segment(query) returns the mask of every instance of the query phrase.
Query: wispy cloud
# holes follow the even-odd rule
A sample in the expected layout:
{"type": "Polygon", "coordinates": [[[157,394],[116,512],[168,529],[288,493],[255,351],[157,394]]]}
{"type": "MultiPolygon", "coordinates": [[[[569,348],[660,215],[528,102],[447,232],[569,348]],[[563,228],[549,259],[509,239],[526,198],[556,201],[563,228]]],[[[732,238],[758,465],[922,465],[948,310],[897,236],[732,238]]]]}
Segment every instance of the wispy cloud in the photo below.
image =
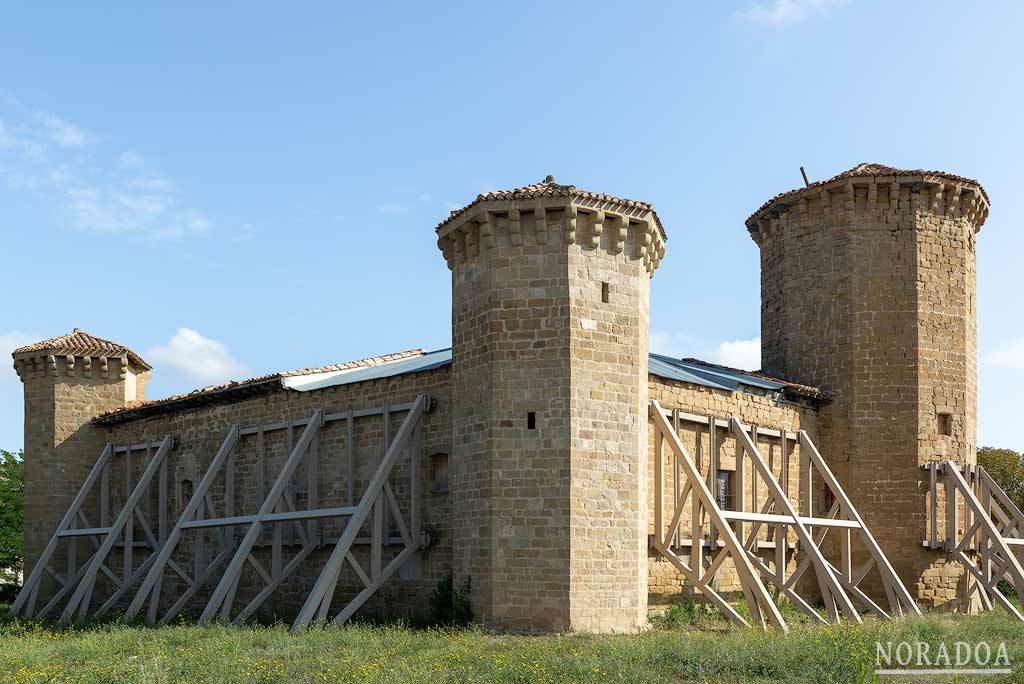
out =
{"type": "Polygon", "coordinates": [[[663,331],[654,331],[649,334],[649,352],[672,357],[692,356],[697,345],[695,338],[688,334],[663,331]]]}
{"type": "Polygon", "coordinates": [[[146,357],[159,371],[168,370],[181,374],[189,380],[205,384],[213,384],[246,377],[252,374],[248,367],[236,359],[223,342],[205,337],[195,330],[188,328],[180,328],[167,344],[155,347],[146,352],[146,357]]]}
{"type": "Polygon", "coordinates": [[[137,235],[154,240],[165,240],[206,233],[213,227],[213,220],[204,212],[185,201],[172,182],[150,166],[140,153],[132,149],[112,150],[98,142],[99,138],[82,127],[50,112],[33,110],[9,95],[0,92],[0,182],[16,192],[35,192],[45,199],[68,229],[93,233],[137,235]]]}
{"type": "Polygon", "coordinates": [[[1015,370],[1024,370],[1024,338],[1020,338],[1015,340],[1012,340],[1003,347],[988,355],[986,359],[987,364],[993,367],[1015,370]]]}
{"type": "Polygon", "coordinates": [[[87,144],[90,140],[89,136],[79,127],[62,119],[56,115],[46,112],[38,112],[37,117],[49,135],[50,140],[61,147],[81,147],[87,144]]]}
{"type": "Polygon", "coordinates": [[[776,28],[780,28],[798,23],[814,15],[824,13],[847,4],[849,0],[765,0],[755,2],[736,12],[737,18],[754,24],[776,28]]]}
{"type": "Polygon", "coordinates": [[[712,361],[719,364],[744,370],[758,370],[761,366],[761,338],[757,337],[752,339],[742,340],[724,341],[719,344],[713,355],[712,361]]]}
{"type": "Polygon", "coordinates": [[[649,347],[651,352],[677,358],[688,357],[696,357],[710,362],[744,370],[758,370],[761,364],[761,338],[757,337],[751,339],[729,340],[720,342],[710,347],[688,334],[667,332],[651,332],[649,339],[649,347]]]}
{"type": "Polygon", "coordinates": [[[13,367],[11,355],[14,350],[29,343],[42,339],[41,337],[14,331],[0,334],[0,385],[17,379],[17,375],[13,367]]]}
{"type": "Polygon", "coordinates": [[[406,213],[410,210],[407,206],[394,204],[383,204],[377,206],[377,210],[381,213],[386,214],[402,214],[406,213]]]}

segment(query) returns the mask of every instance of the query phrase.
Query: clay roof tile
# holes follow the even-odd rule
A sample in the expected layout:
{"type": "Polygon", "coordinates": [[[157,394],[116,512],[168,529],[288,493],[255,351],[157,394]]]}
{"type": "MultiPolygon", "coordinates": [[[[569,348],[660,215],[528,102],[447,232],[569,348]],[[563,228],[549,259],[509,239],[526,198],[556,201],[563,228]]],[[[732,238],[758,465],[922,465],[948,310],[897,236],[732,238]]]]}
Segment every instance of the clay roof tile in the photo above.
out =
{"type": "Polygon", "coordinates": [[[652,204],[643,201],[620,198],[611,195],[582,190],[573,185],[558,184],[553,176],[549,175],[543,181],[513,189],[489,191],[478,195],[475,200],[460,209],[452,210],[447,218],[438,225],[438,230],[481,202],[489,201],[528,199],[544,197],[567,197],[616,203],[625,207],[651,211],[663,239],[668,239],[663,226],[652,204]]]}
{"type": "Polygon", "coordinates": [[[17,348],[11,355],[16,357],[25,354],[43,353],[49,355],[67,355],[115,358],[127,358],[133,363],[149,371],[152,367],[133,351],[125,346],[90,334],[78,328],[74,328],[72,332],[61,336],[37,342],[17,348]]]}
{"type": "Polygon", "coordinates": [[[929,177],[976,186],[987,203],[990,203],[987,193],[978,181],[946,172],[917,169],[911,170],[897,168],[881,164],[871,163],[862,163],[825,180],[810,183],[806,186],[778,194],[766,202],[746,220],[749,225],[763,214],[770,208],[778,204],[786,204],[785,200],[811,188],[816,188],[827,185],[840,180],[870,177],[929,177]]]}

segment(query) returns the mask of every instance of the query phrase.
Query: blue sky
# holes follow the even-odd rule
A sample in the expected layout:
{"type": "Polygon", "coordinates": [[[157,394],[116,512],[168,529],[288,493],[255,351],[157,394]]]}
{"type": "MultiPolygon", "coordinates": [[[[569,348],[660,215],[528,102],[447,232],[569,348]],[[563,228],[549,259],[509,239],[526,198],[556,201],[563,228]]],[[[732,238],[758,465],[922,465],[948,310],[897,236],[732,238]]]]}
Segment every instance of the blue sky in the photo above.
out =
{"type": "MultiPolygon", "coordinates": [[[[759,256],[742,223],[766,198],[801,184],[799,165],[817,180],[863,162],[946,170],[982,180],[994,202],[978,249],[981,443],[1024,449],[1014,410],[1024,381],[1024,327],[1020,303],[1024,162],[1024,83],[1020,39],[1024,4],[1004,3],[741,0],[735,3],[389,3],[329,4],[177,3],[163,7],[84,3],[52,9],[42,3],[6,10],[0,29],[0,229],[5,276],[0,321],[0,351],[78,327],[131,346],[156,365],[151,398],[233,377],[322,364],[415,347],[436,348],[449,345],[449,274],[435,245],[433,228],[449,211],[484,190],[522,185],[553,174],[563,183],[654,202],[670,235],[666,255],[652,285],[652,346],[660,351],[756,366],[759,325],[759,256]]],[[[0,372],[0,449],[22,444],[21,387],[7,363],[0,372]]]]}

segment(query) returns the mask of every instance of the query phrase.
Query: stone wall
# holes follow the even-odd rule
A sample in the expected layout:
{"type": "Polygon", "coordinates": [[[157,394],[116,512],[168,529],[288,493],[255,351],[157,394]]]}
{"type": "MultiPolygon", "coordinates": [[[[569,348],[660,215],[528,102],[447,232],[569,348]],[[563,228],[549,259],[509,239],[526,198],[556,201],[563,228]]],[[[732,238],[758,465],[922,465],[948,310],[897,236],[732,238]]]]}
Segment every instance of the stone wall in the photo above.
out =
{"type": "Polygon", "coordinates": [[[800,191],[769,211],[756,214],[747,224],[761,249],[763,366],[766,372],[833,392],[833,402],[822,409],[820,449],[843,482],[858,483],[849,493],[897,571],[921,600],[940,605],[954,598],[960,570],[936,552],[920,548],[926,533],[928,481],[921,464],[946,458],[975,463],[976,385],[975,350],[975,231],[983,217],[978,186],[913,177],[866,177],[848,178],[800,191]]]}
{"type": "MultiPolygon", "coordinates": [[[[507,396],[509,415],[536,413],[534,431],[522,423],[499,427],[505,438],[500,464],[485,484],[502,488],[507,497],[489,498],[462,479],[465,469],[452,468],[449,488],[443,474],[449,456],[459,455],[460,422],[453,423],[449,368],[304,392],[280,389],[259,397],[210,404],[101,427],[87,425],[74,431],[74,454],[82,473],[69,475],[70,451],[28,461],[30,498],[29,548],[42,548],[57,522],[48,520],[45,532],[37,521],[45,514],[59,518],[104,444],[143,444],[171,435],[176,443],[168,457],[168,525],[174,524],[231,427],[265,426],[303,420],[319,407],[328,414],[404,403],[427,391],[436,403],[425,417],[422,460],[423,523],[432,543],[365,605],[366,613],[408,617],[425,610],[429,595],[468,547],[452,543],[465,529],[466,512],[492,506],[500,531],[518,531],[498,547],[499,581],[521,581],[534,555],[561,544],[564,553],[544,566],[562,578],[557,590],[540,584],[535,604],[525,600],[521,588],[503,610],[530,620],[531,610],[544,620],[563,615],[564,628],[614,629],[600,624],[613,611],[632,614],[628,619],[640,626],[647,606],[630,598],[650,581],[650,601],[657,608],[683,594],[680,575],[647,549],[653,476],[652,438],[639,407],[647,402],[628,381],[642,371],[635,355],[646,352],[640,337],[628,335],[647,314],[630,305],[639,294],[628,288],[646,284],[625,262],[579,254],[572,305],[578,335],[571,337],[577,384],[560,401],[557,386],[507,396]],[[578,446],[570,463],[558,458],[542,471],[540,458],[551,458],[559,439],[559,419],[568,422],[570,409],[577,416],[571,441],[578,446]],[[641,437],[648,445],[648,462],[630,467],[628,457],[641,437]],[[524,469],[547,473],[546,478],[522,478],[524,469]],[[565,596],[583,585],[584,596],[572,602],[565,596]],[[553,507],[560,527],[544,527],[539,521],[551,520],[553,507]],[[605,306],[601,282],[612,283],[605,306]],[[550,409],[565,404],[565,418],[550,409]],[[624,413],[622,404],[639,408],[624,413]],[[549,400],[529,400],[539,394],[549,400]]],[[[815,411],[754,394],[731,393],[650,376],[644,387],[667,408],[724,418],[736,415],[751,425],[815,431],[815,411]]],[[[255,513],[303,426],[291,428],[243,436],[236,447],[234,516],[255,513]]],[[[310,495],[307,460],[298,468],[289,491],[297,508],[349,505],[346,421],[326,422],[317,444],[318,484],[310,495]]],[[[322,543],[263,607],[262,614],[287,618],[301,606],[340,531],[339,521],[327,520],[306,527],[322,543]]],[[[25,384],[30,393],[49,387],[63,398],[61,416],[76,405],[90,417],[118,402],[118,383],[66,383],[47,375],[25,384]]],[[[383,452],[383,418],[378,415],[355,419],[355,501],[376,469],[383,452]]],[[[193,575],[224,547],[215,532],[188,531],[173,558],[193,575]]],[[[136,482],[145,466],[145,451],[113,457],[110,473],[111,509],[116,514],[127,496],[126,479],[136,482]]],[[[302,539],[295,525],[281,525],[282,555],[276,562],[272,552],[273,531],[263,533],[253,555],[269,572],[299,551],[302,539]]],[[[236,610],[255,595],[262,583],[253,568],[246,566],[236,600],[236,610]]],[[[400,460],[391,479],[404,513],[408,509],[408,463],[400,460]]],[[[687,448],[706,466],[706,430],[682,431],[687,448]]],[[[362,587],[347,569],[340,580],[333,611],[362,587]]],[[[173,572],[166,573],[161,611],[186,588],[173,572]]],[[[734,468],[735,442],[720,430],[721,468],[734,468]]],[[[216,516],[226,514],[223,476],[210,489],[216,516]]],[[[41,411],[27,425],[36,444],[50,427],[41,411]]],[[[156,526],[156,486],[140,505],[156,526]]],[[[214,581],[191,602],[189,610],[197,614],[213,590],[214,581]]],[[[777,440],[761,440],[765,456],[779,464],[777,440]]],[[[488,577],[478,565],[467,572],[478,592],[488,577]]],[[[117,574],[123,569],[123,547],[116,548],[107,565],[117,574]]],[[[718,585],[724,592],[738,586],[728,564],[718,585]]],[[[369,568],[366,544],[357,544],[354,555],[369,568]]],[[[98,503],[94,495],[85,506],[98,525],[98,503]]],[[[394,435],[405,413],[394,413],[389,426],[394,435]]],[[[100,596],[112,590],[102,574],[97,589],[100,596]]],[[[145,537],[138,521],[132,534],[137,542],[145,537]]],[[[791,445],[791,462],[796,469],[799,449],[791,445]]],[[[134,568],[146,557],[140,549],[134,553],[134,568]]],[[[509,362],[502,371],[513,376],[518,370],[509,362]]],[[[90,551],[80,539],[80,559],[90,551]]],[[[239,539],[246,528],[240,525],[232,533],[239,539]]],[[[44,398],[31,398],[34,407],[42,406],[44,398]]],[[[494,597],[503,600],[499,582],[494,597]]],[[[385,563],[397,549],[385,552],[385,563]]]]}
{"type": "MultiPolygon", "coordinates": [[[[423,496],[422,523],[430,531],[431,545],[386,584],[364,607],[368,613],[407,616],[427,610],[428,598],[439,581],[451,571],[450,498],[440,470],[451,450],[449,371],[446,367],[436,370],[304,392],[281,389],[261,397],[211,405],[133,421],[97,430],[116,444],[139,443],[172,435],[176,445],[169,458],[171,524],[179,517],[187,500],[232,426],[249,427],[307,419],[318,408],[329,414],[411,402],[420,393],[429,393],[436,404],[423,418],[424,440],[420,478],[423,496]]],[[[288,445],[298,440],[304,426],[292,428],[264,432],[262,450],[256,434],[242,436],[236,448],[234,515],[253,514],[259,509],[289,451],[288,445]]],[[[311,490],[308,476],[309,456],[298,467],[289,490],[297,508],[351,506],[348,496],[347,420],[335,420],[322,426],[317,444],[317,486],[311,490]]],[[[271,597],[261,612],[285,617],[294,614],[303,603],[341,530],[340,519],[330,519],[303,525],[322,544],[271,597]]],[[[356,504],[384,454],[384,420],[382,414],[354,419],[354,483],[356,504]]],[[[215,532],[206,532],[198,545],[200,530],[187,531],[174,558],[191,573],[199,562],[203,566],[222,548],[215,532]]],[[[407,521],[409,500],[409,461],[401,458],[389,479],[407,521]]],[[[253,567],[245,566],[235,603],[236,612],[263,586],[253,567]]],[[[362,585],[347,565],[339,582],[332,611],[336,612],[362,585]]],[[[302,537],[295,525],[279,525],[283,546],[281,563],[287,563],[301,548],[302,537]]],[[[274,532],[267,530],[261,538],[253,555],[268,572],[277,564],[271,551],[274,532]]],[[[125,499],[123,457],[118,458],[112,471],[111,488],[115,511],[125,499]]],[[[166,572],[162,610],[185,588],[172,572],[166,572]]],[[[225,515],[223,478],[217,479],[210,495],[218,516],[225,515]]],[[[367,543],[357,543],[353,553],[367,571],[370,567],[367,543]]],[[[189,609],[201,610],[215,585],[215,581],[194,599],[189,609]]],[[[390,432],[393,437],[407,413],[397,412],[391,414],[390,432]]],[[[137,451],[133,463],[134,480],[144,465],[137,451]]],[[[384,565],[401,547],[396,544],[384,552],[384,565]]],[[[115,552],[110,565],[120,571],[121,555],[115,552]]],[[[247,526],[238,526],[233,532],[237,539],[243,535],[247,526]]],[[[135,539],[142,539],[143,529],[136,527],[135,539]]],[[[369,522],[360,537],[368,537],[369,522]]]]}
{"type": "Polygon", "coordinates": [[[569,251],[571,374],[570,412],[572,441],[570,507],[570,624],[575,628],[602,632],[636,630],[646,623],[647,589],[645,568],[646,554],[646,455],[648,441],[647,390],[649,275],[636,247],[639,235],[633,232],[620,254],[608,242],[595,248],[572,245],[569,251]]]}
{"type": "Polygon", "coordinates": [[[530,215],[519,228],[528,234],[514,246],[508,230],[497,230],[497,249],[483,250],[452,269],[452,291],[454,435],[452,475],[454,558],[457,583],[472,577],[474,610],[489,625],[515,630],[568,629],[569,537],[569,407],[570,395],[568,279],[565,248],[554,242],[538,243],[530,215]],[[533,413],[533,428],[527,423],[533,413]]]}
{"type": "MultiPolygon", "coordinates": [[[[107,359],[105,365],[91,358],[87,364],[84,359],[64,356],[26,357],[16,359],[16,367],[24,385],[25,503],[25,568],[31,569],[98,458],[106,441],[86,424],[98,414],[124,405],[126,393],[125,377],[130,362],[122,359],[107,359]]],[[[143,397],[150,372],[139,372],[137,396],[143,397]]],[[[58,561],[66,558],[62,550],[57,556],[58,561]]]]}
{"type": "Polygon", "coordinates": [[[497,214],[487,210],[441,237],[453,272],[453,394],[455,398],[453,485],[456,577],[474,577],[474,603],[487,624],[514,630],[581,629],[595,631],[635,630],[645,622],[642,455],[646,445],[646,347],[651,260],[645,257],[651,225],[563,206],[538,208],[534,201],[525,212],[510,204],[497,214]],[[603,231],[605,220],[616,229],[603,231]]]}
{"type": "MultiPolygon", "coordinates": [[[[663,409],[727,420],[734,415],[750,427],[792,431],[805,430],[816,444],[819,437],[819,412],[811,406],[779,401],[768,394],[760,395],[753,392],[731,392],[650,376],[650,398],[658,400],[663,409]]],[[[693,596],[692,588],[683,586],[683,576],[655,550],[648,551],[648,570],[651,611],[661,611],[680,596],[693,596]]],[[[708,427],[680,420],[679,434],[681,441],[706,478],[710,464],[708,427]]],[[[802,456],[799,444],[788,440],[788,495],[796,510],[800,510],[801,481],[799,475],[802,456]]],[[[728,430],[718,428],[716,440],[720,470],[735,472],[738,444],[728,430]]],[[[758,447],[778,480],[783,480],[781,440],[763,435],[758,441],[758,447]]],[[[675,512],[673,502],[672,454],[666,446],[663,453],[665,517],[670,521],[675,512]]],[[[648,535],[654,532],[655,441],[652,430],[648,468],[648,535]]],[[[722,592],[735,592],[741,588],[731,559],[724,563],[714,585],[722,592]]],[[[749,511],[754,495],[749,460],[743,494],[749,511]]],[[[690,510],[683,509],[680,538],[690,538],[690,510]]],[[[762,506],[768,495],[764,481],[758,478],[757,499],[762,506]]],[[[759,534],[759,540],[768,541],[769,530],[765,528],[759,534]]],[[[774,561],[773,552],[765,552],[765,560],[770,566],[774,561]]],[[[789,559],[791,568],[799,560],[792,554],[789,559]]],[[[710,527],[705,520],[702,530],[707,535],[710,527]]],[[[796,542],[795,534],[791,532],[789,542],[796,542]]]]}

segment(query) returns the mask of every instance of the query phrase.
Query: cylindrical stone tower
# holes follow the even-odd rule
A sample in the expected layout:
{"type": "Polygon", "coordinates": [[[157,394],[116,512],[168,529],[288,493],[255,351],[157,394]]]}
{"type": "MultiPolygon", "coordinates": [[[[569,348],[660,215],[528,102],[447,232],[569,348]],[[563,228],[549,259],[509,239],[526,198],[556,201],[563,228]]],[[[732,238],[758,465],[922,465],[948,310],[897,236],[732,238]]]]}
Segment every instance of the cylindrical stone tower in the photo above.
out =
{"type": "Polygon", "coordinates": [[[988,196],[976,181],[945,173],[862,164],[833,178],[776,196],[751,216],[745,224],[761,251],[762,305],[762,363],[764,372],[832,392],[832,402],[822,409],[821,449],[899,574],[923,604],[954,603],[963,590],[960,567],[939,551],[922,548],[926,533],[928,479],[921,465],[946,458],[965,463],[976,463],[976,367],[975,238],[988,213],[988,196]]]}
{"type": "Polygon", "coordinates": [[[453,214],[437,228],[438,243],[452,271],[452,379],[453,453],[450,482],[453,510],[454,575],[457,585],[470,577],[475,617],[488,625],[508,630],[581,630],[603,632],[636,630],[646,623],[646,493],[649,280],[664,254],[665,233],[651,205],[580,190],[547,178],[544,182],[509,191],[490,192],[453,214]]]}
{"type": "Polygon", "coordinates": [[[98,458],[104,445],[104,435],[87,424],[99,414],[145,398],[145,386],[151,374],[151,367],[129,348],[76,329],[69,334],[21,347],[13,352],[14,365],[24,386],[25,516],[25,568],[31,569],[98,458]]]}

